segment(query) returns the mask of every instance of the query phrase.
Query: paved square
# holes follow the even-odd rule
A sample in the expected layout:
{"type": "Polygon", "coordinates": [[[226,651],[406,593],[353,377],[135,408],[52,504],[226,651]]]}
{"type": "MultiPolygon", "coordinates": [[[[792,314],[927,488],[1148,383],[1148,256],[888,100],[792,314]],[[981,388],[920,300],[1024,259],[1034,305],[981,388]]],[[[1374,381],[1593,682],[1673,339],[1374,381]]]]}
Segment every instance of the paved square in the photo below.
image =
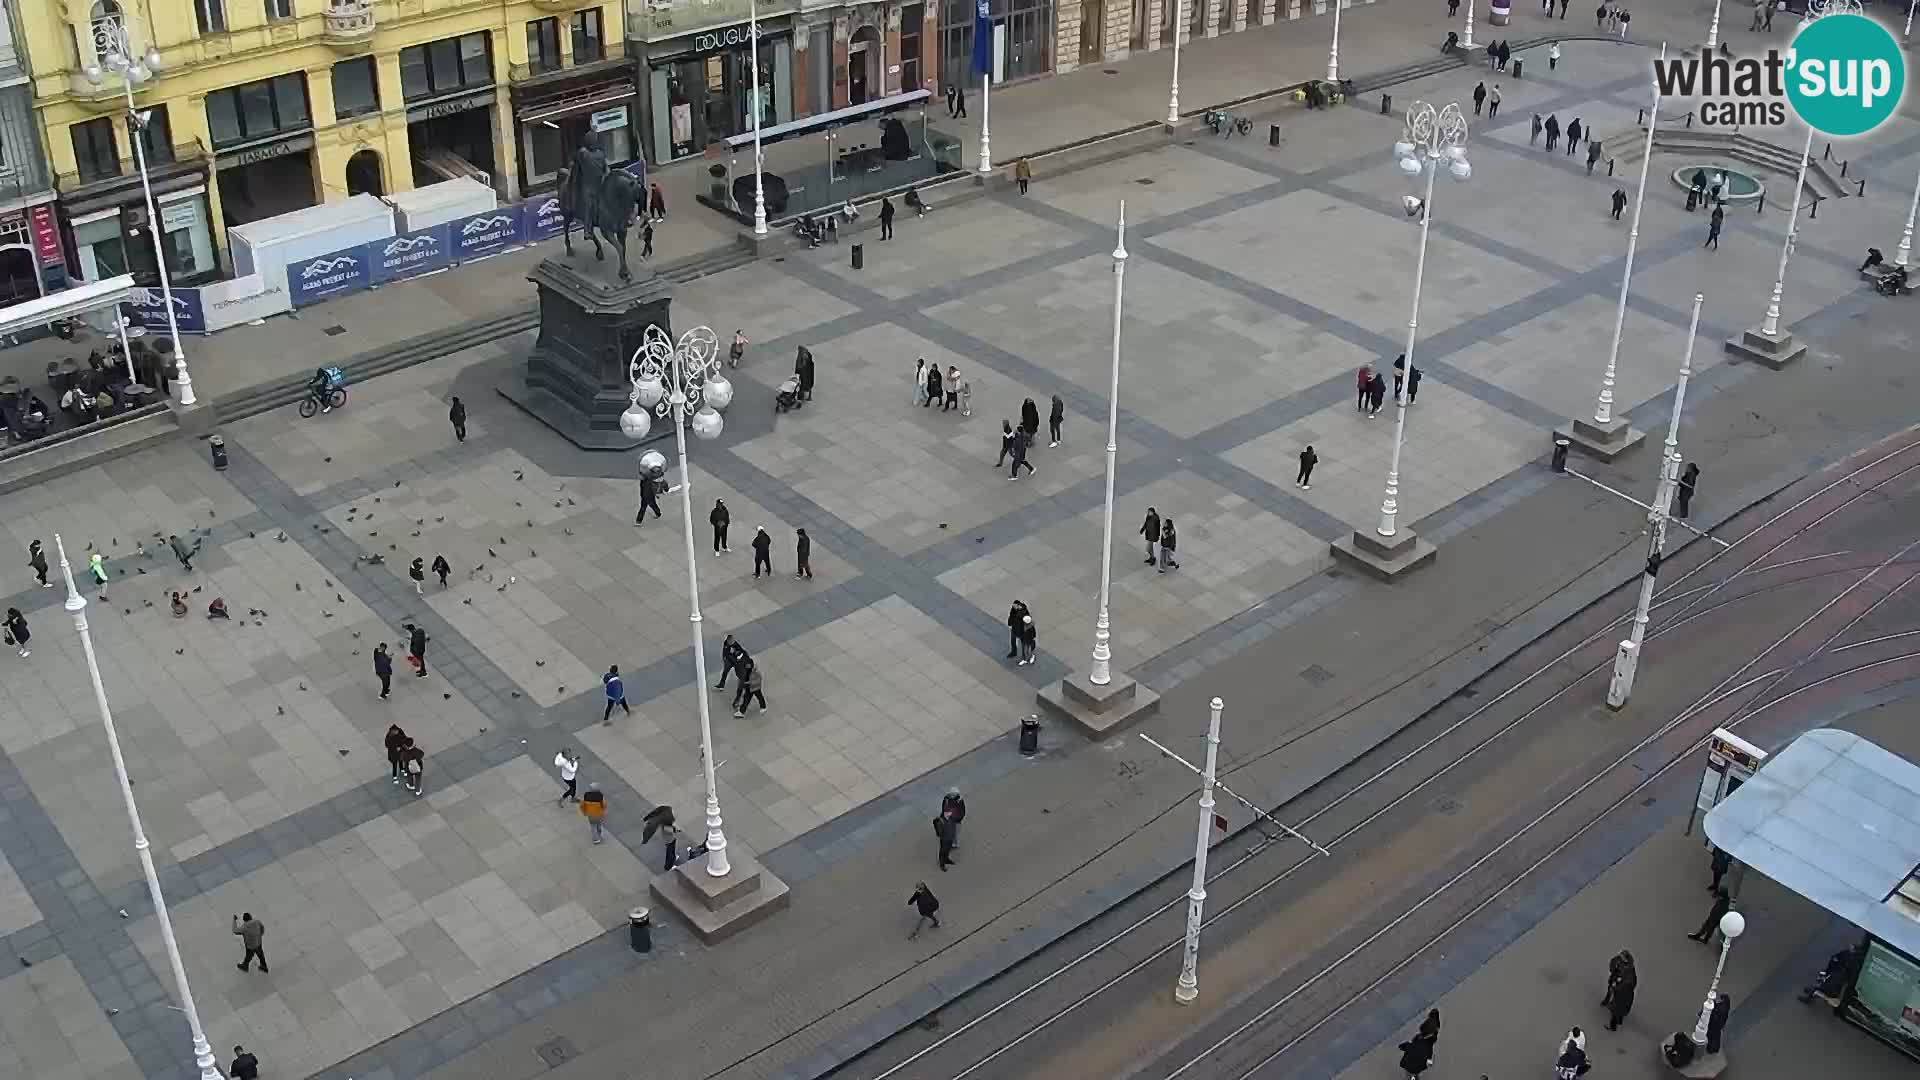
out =
{"type": "MultiPolygon", "coordinates": [[[[1488,337],[1482,346],[1455,356],[1452,362],[1462,370],[1528,398],[1558,416],[1579,417],[1593,414],[1604,374],[1616,304],[1596,295],[1563,307],[1547,311],[1510,331],[1488,337]]],[[[1630,310],[1626,319],[1617,363],[1614,402],[1615,413],[1625,413],[1670,387],[1685,349],[1686,330],[1630,310]]],[[[1704,332],[1693,353],[1693,372],[1696,377],[1723,360],[1722,343],[1704,332]]],[[[1422,379],[1423,394],[1431,379],[1422,379]]]]}
{"type": "Polygon", "coordinates": [[[142,1075],[71,962],[63,956],[14,973],[0,980],[0,1075],[41,1080],[138,1080],[142,1075]]]}

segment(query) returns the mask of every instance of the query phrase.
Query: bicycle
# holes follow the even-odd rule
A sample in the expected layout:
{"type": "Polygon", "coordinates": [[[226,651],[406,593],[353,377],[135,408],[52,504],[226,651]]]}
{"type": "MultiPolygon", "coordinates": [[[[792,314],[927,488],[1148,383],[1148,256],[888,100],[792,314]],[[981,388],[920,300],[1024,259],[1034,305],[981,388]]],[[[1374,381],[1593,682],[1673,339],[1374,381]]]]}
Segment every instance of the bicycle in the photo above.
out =
{"type": "Polygon", "coordinates": [[[337,387],[331,387],[323,391],[308,390],[306,397],[299,403],[298,412],[302,419],[311,419],[324,407],[328,409],[338,409],[344,407],[347,397],[345,389],[337,387]],[[327,396],[324,403],[321,396],[322,392],[327,396]]]}

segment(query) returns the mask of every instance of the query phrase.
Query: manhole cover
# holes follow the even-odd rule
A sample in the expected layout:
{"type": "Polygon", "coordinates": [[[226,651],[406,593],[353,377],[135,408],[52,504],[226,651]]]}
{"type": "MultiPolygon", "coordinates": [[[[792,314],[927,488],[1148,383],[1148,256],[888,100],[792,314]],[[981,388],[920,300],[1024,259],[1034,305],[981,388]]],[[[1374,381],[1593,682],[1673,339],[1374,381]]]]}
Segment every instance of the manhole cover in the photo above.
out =
{"type": "Polygon", "coordinates": [[[1300,672],[1300,676],[1314,686],[1321,686],[1334,678],[1334,673],[1316,664],[1300,672]]]}
{"type": "Polygon", "coordinates": [[[1137,185],[1144,186],[1151,186],[1156,182],[1151,178],[1139,178],[1134,181],[1137,185]]]}
{"type": "Polygon", "coordinates": [[[536,1047],[536,1055],[550,1068],[556,1068],[579,1056],[576,1046],[566,1037],[558,1037],[536,1047]]]}
{"type": "Polygon", "coordinates": [[[329,336],[338,336],[346,333],[346,328],[342,325],[335,324],[327,326],[323,328],[323,333],[329,336]]]}

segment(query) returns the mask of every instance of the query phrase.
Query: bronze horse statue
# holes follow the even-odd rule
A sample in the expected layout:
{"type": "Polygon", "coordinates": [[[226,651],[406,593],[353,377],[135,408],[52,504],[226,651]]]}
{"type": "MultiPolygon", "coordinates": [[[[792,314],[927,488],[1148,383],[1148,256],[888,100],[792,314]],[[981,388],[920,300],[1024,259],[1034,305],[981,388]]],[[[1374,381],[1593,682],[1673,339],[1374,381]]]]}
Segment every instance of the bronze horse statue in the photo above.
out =
{"type": "Polygon", "coordinates": [[[624,171],[607,171],[594,183],[592,161],[586,169],[561,170],[559,198],[566,255],[572,256],[571,229],[575,221],[582,223],[584,236],[593,243],[596,261],[604,261],[603,238],[616,249],[619,257],[618,276],[623,283],[631,280],[627,252],[627,233],[644,206],[647,194],[640,181],[624,171]],[[583,183],[576,183],[575,176],[580,176],[583,183]]]}

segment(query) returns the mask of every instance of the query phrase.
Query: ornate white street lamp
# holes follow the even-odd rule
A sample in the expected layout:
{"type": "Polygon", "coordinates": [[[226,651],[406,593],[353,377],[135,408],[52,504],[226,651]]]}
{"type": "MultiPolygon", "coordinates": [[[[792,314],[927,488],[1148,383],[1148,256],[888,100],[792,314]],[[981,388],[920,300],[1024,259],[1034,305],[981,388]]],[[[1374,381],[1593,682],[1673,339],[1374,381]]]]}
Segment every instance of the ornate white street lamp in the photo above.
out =
{"type": "Polygon", "coordinates": [[[1901,241],[1896,251],[1895,265],[1902,268],[1908,267],[1913,245],[1913,239],[1916,222],[1916,215],[1920,215],[1920,178],[1917,178],[1915,191],[1901,241]]]}
{"type": "Polygon", "coordinates": [[[150,46],[141,57],[132,43],[131,18],[123,13],[92,20],[91,31],[95,55],[105,64],[105,70],[98,64],[88,64],[83,73],[96,86],[104,83],[109,73],[121,81],[129,129],[134,133],[131,141],[144,195],[147,218],[166,313],[181,404],[189,407],[197,402],[185,359],[174,305],[164,245],[164,231],[153,194],[144,147],[147,118],[135,108],[134,89],[158,77],[161,67],[160,51],[150,46]]]}
{"type": "Polygon", "coordinates": [[[629,360],[630,406],[620,417],[621,430],[638,443],[649,435],[653,415],[670,416],[675,429],[680,471],[684,537],[705,789],[706,871],[712,877],[726,877],[730,870],[718,799],[707,685],[694,539],[694,516],[685,432],[690,425],[697,437],[708,441],[720,435],[724,422],[720,413],[732,402],[733,386],[721,373],[720,341],[709,327],[699,326],[689,330],[676,342],[657,326],[648,326],[642,344],[629,360]],[[698,406],[689,419],[688,408],[697,401],[698,406]]]}
{"type": "Polygon", "coordinates": [[[1702,1009],[1690,1038],[1697,1049],[1703,1051],[1709,1040],[1709,1030],[1713,1011],[1718,1002],[1718,990],[1732,942],[1745,932],[1745,917],[1738,911],[1729,911],[1721,917],[1718,926],[1723,938],[1718,959],[1702,1009]]]}
{"type": "Polygon", "coordinates": [[[1192,882],[1188,894],[1189,903],[1181,971],[1177,979],[1174,996],[1177,1003],[1189,1004],[1198,997],[1197,963],[1205,897],[1206,868],[1215,808],[1214,791],[1223,704],[1222,698],[1215,696],[1210,703],[1210,718],[1201,791],[1192,882]]]}
{"type": "Polygon", "coordinates": [[[1115,499],[1114,495],[1117,451],[1117,396],[1119,385],[1121,346],[1121,319],[1125,268],[1128,255],[1124,247],[1125,213],[1123,200],[1119,209],[1116,247],[1112,253],[1115,282],[1106,457],[1105,496],[1103,523],[1102,565],[1098,612],[1089,682],[1104,687],[1111,683],[1109,610],[1115,499]]]}
{"type": "MultiPolygon", "coordinates": [[[[1474,0],[1467,0],[1464,34],[1460,44],[1470,51],[1476,46],[1473,39],[1474,19],[1474,0]]],[[[1469,62],[1473,58],[1469,57],[1469,62]]]]}
{"type": "Polygon", "coordinates": [[[1175,0],[1173,56],[1169,109],[1166,124],[1170,126],[1179,124],[1179,74],[1181,41],[1186,29],[1187,20],[1184,13],[1184,0],[1175,0]]]}
{"type": "Polygon", "coordinates": [[[753,86],[749,98],[753,112],[755,205],[754,236],[765,237],[769,233],[763,182],[764,157],[761,137],[763,107],[761,74],[758,64],[757,0],[750,0],[750,18],[749,31],[753,86]]]}
{"type": "Polygon", "coordinates": [[[1472,173],[1464,148],[1469,132],[1464,113],[1456,103],[1438,109],[1427,102],[1414,101],[1406,114],[1404,137],[1393,146],[1402,172],[1413,178],[1425,173],[1425,193],[1416,206],[1409,200],[1409,209],[1421,215],[1421,226],[1405,352],[1407,368],[1396,397],[1397,418],[1388,474],[1377,533],[1385,539],[1396,536],[1400,464],[1407,412],[1407,393],[1415,360],[1418,317],[1432,214],[1432,199],[1437,176],[1443,165],[1457,181],[1466,181],[1472,173]]]}
{"type": "MultiPolygon", "coordinates": [[[[1718,44],[1718,38],[1721,10],[1721,0],[1715,0],[1706,47],[1706,53],[1711,54],[1718,44]]],[[[1770,4],[1772,0],[1767,0],[1770,4]]]]}
{"type": "Polygon", "coordinates": [[[79,594],[60,534],[54,535],[61,572],[68,590],[64,608],[72,617],[83,648],[96,705],[105,731],[109,750],[134,838],[135,846],[175,982],[177,995],[191,1032],[194,1061],[201,1080],[221,1080],[221,1073],[199,1018],[147,838],[138,811],[85,614],[87,601],[79,594]]]}
{"type": "Polygon", "coordinates": [[[1327,81],[1338,86],[1338,45],[1341,9],[1344,5],[1345,0],[1328,0],[1333,6],[1333,16],[1332,39],[1329,52],[1327,81]]]}
{"type": "MultiPolygon", "coordinates": [[[[1618,357],[1621,345],[1642,213],[1662,96],[1657,80],[1654,84],[1652,106],[1648,113],[1646,139],[1643,148],[1642,163],[1629,231],[1628,242],[1608,356],[1594,414],[1593,424],[1599,438],[1615,441],[1623,437],[1636,441],[1639,436],[1627,436],[1624,422],[1616,430],[1613,417],[1618,357]]],[[[1665,45],[1660,56],[1665,57],[1665,45]]]]}

